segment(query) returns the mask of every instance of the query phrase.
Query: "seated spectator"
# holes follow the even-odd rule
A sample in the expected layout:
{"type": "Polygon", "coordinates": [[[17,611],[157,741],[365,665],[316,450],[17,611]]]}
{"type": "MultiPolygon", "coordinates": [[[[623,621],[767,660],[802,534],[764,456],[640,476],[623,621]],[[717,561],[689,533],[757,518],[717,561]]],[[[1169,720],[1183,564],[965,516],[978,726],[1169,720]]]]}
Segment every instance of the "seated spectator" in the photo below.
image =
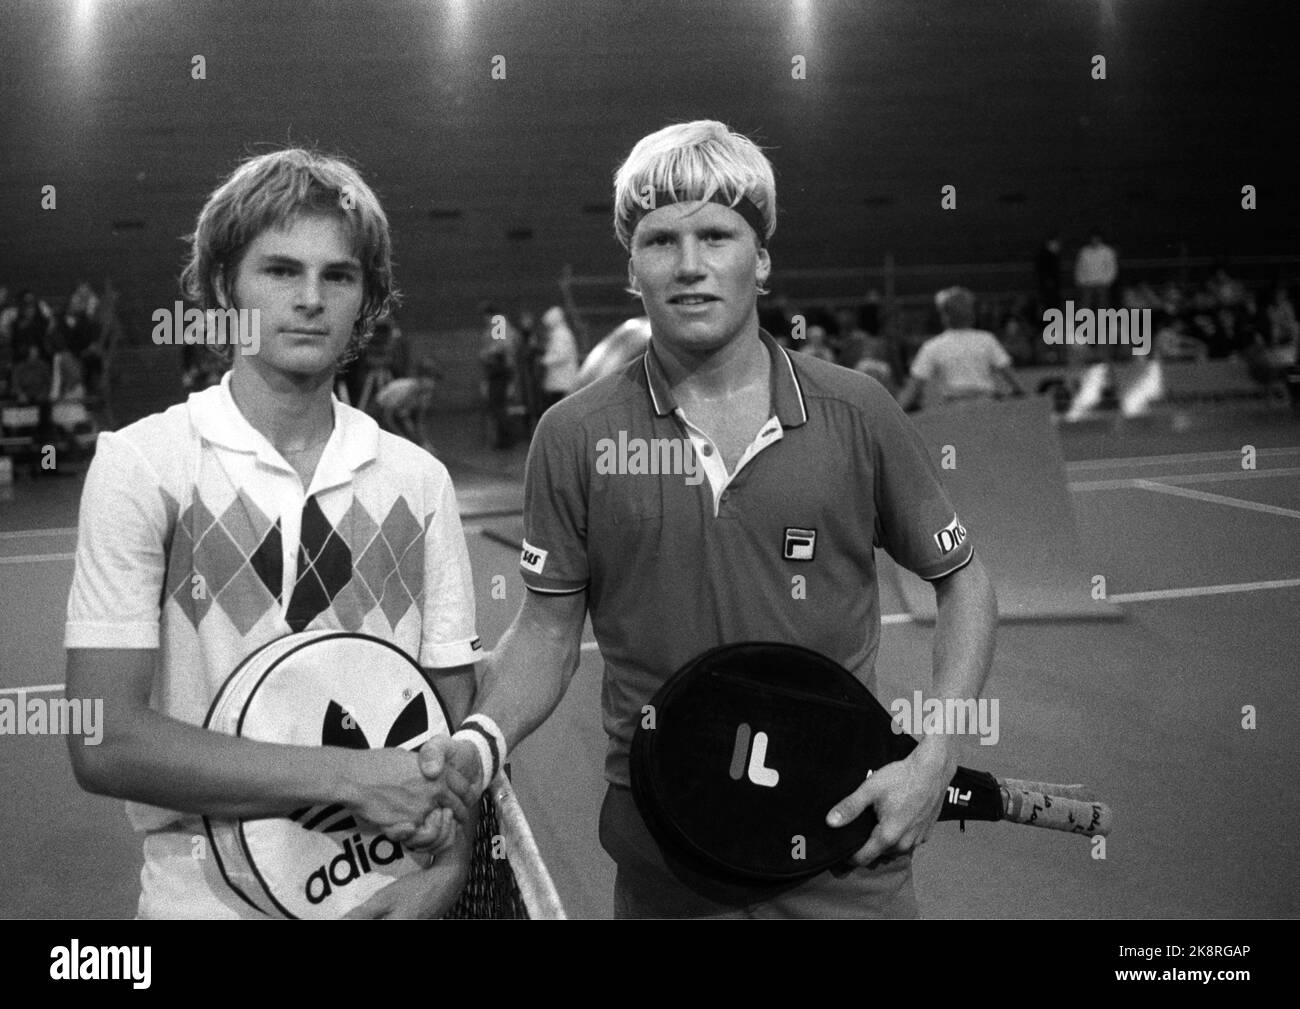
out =
{"type": "Polygon", "coordinates": [[[1023,395],[1023,390],[1012,373],[1010,356],[991,333],[972,328],[975,315],[975,297],[968,289],[953,287],[939,292],[934,300],[945,329],[941,334],[926,341],[913,361],[908,381],[899,395],[899,404],[906,410],[914,408],[927,388],[932,388],[940,401],[997,396],[1004,384],[1016,395],[1023,395]]]}
{"type": "Polygon", "coordinates": [[[793,318],[798,313],[784,293],[778,293],[766,298],[760,299],[758,309],[759,325],[779,342],[792,347],[793,343],[787,343],[791,337],[793,318]]]}
{"type": "Polygon", "coordinates": [[[87,392],[92,394],[97,390],[103,366],[100,325],[98,317],[99,300],[89,284],[81,281],[68,299],[67,305],[57,318],[57,331],[62,337],[69,351],[80,364],[87,392]]]}
{"type": "Polygon", "coordinates": [[[21,363],[27,360],[29,346],[35,345],[41,353],[45,353],[48,338],[53,328],[52,314],[46,304],[38,299],[34,292],[25,289],[19,296],[17,310],[9,325],[10,338],[14,360],[21,363]]]}
{"type": "Polygon", "coordinates": [[[1024,367],[1033,365],[1035,360],[1035,350],[1034,335],[1021,317],[1015,314],[1008,314],[1003,322],[999,339],[1003,347],[1008,352],[1015,367],[1024,367]]]}
{"type": "Polygon", "coordinates": [[[840,308],[834,315],[835,333],[829,338],[828,343],[835,356],[835,362],[846,368],[854,368],[867,351],[868,334],[857,325],[857,314],[852,308],[840,308]]]}
{"type": "Polygon", "coordinates": [[[1176,361],[1195,361],[1204,360],[1207,355],[1207,345],[1202,341],[1189,336],[1187,323],[1182,319],[1162,315],[1155,325],[1154,345],[1157,357],[1163,360],[1176,361]]]}
{"type": "Polygon", "coordinates": [[[50,396],[50,421],[55,435],[81,448],[88,448],[93,444],[95,436],[95,424],[84,403],[86,392],[82,377],[82,368],[76,357],[66,345],[61,333],[56,333],[52,339],[54,350],[50,396]]]}
{"type": "Polygon", "coordinates": [[[896,385],[891,367],[887,362],[865,355],[857,364],[853,370],[870,376],[878,381],[893,395],[896,391],[896,385]]]}
{"type": "Polygon", "coordinates": [[[1233,307],[1243,304],[1245,300],[1245,289],[1243,284],[1238,280],[1229,276],[1225,268],[1219,265],[1213,272],[1206,286],[1208,290],[1220,306],[1233,307]]]}
{"type": "Polygon", "coordinates": [[[804,341],[795,341],[796,349],[817,359],[835,363],[837,358],[828,344],[826,331],[821,325],[812,325],[807,328],[804,341]]]}
{"type": "Polygon", "coordinates": [[[52,380],[52,369],[42,354],[41,348],[37,343],[29,342],[25,346],[26,356],[13,367],[13,389],[19,404],[45,404],[49,402],[52,380]]]}
{"type": "Polygon", "coordinates": [[[1142,282],[1123,288],[1121,296],[1121,304],[1124,309],[1135,310],[1149,310],[1156,311],[1162,309],[1162,303],[1160,298],[1148,283],[1142,282]]]}

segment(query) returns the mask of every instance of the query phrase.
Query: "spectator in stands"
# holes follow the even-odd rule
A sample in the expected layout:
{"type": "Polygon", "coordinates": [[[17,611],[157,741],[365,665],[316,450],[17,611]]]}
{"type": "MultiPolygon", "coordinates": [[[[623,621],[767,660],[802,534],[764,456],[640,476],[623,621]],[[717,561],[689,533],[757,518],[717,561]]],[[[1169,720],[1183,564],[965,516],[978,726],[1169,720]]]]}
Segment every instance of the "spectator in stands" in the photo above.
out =
{"type": "Polygon", "coordinates": [[[1246,304],[1246,291],[1244,285],[1238,280],[1230,276],[1225,267],[1219,265],[1214,270],[1207,284],[1207,289],[1219,306],[1233,307],[1246,304]]]}
{"type": "Polygon", "coordinates": [[[521,311],[517,329],[518,339],[515,349],[515,365],[516,371],[515,394],[522,408],[530,432],[546,408],[543,399],[542,382],[543,372],[541,360],[545,353],[545,331],[531,311],[521,311]]]}
{"type": "Polygon", "coordinates": [[[858,324],[856,311],[851,308],[840,308],[834,313],[835,331],[828,343],[835,355],[835,362],[850,369],[854,368],[866,353],[868,346],[868,334],[858,324]]]}
{"type": "Polygon", "coordinates": [[[760,299],[758,307],[759,326],[781,344],[791,349],[797,349],[797,342],[791,338],[794,316],[799,314],[785,293],[775,293],[769,297],[760,299]]]}
{"type": "Polygon", "coordinates": [[[1101,232],[1094,229],[1087,245],[1080,249],[1075,262],[1075,282],[1081,307],[1096,310],[1110,308],[1110,289],[1118,276],[1118,265],[1116,251],[1104,242],[1101,232]]]}
{"type": "Polygon", "coordinates": [[[883,333],[882,317],[882,297],[879,291],[873,288],[868,291],[858,310],[858,325],[869,336],[879,336],[883,333]]]}
{"type": "Polygon", "coordinates": [[[1183,319],[1159,313],[1153,320],[1155,353],[1159,359],[1175,361],[1182,360],[1194,361],[1203,360],[1208,352],[1205,343],[1189,335],[1187,323],[1183,319]]]}
{"type": "Polygon", "coordinates": [[[912,364],[908,381],[899,396],[899,404],[906,410],[913,409],[926,390],[933,390],[933,400],[942,402],[972,398],[991,398],[997,396],[1004,384],[1016,395],[1024,395],[1011,370],[1011,358],[992,333],[972,328],[975,315],[975,297],[968,289],[953,287],[938,292],[935,301],[945,331],[923,344],[912,364]]]}
{"type": "Polygon", "coordinates": [[[17,362],[25,362],[28,358],[28,347],[35,345],[43,356],[47,351],[47,340],[53,328],[52,314],[46,304],[38,299],[34,292],[25,289],[19,296],[16,316],[11,323],[10,334],[13,358],[17,362]]]}
{"type": "Polygon", "coordinates": [[[508,449],[514,441],[509,415],[511,386],[517,374],[516,363],[522,338],[520,333],[494,304],[486,303],[481,308],[483,331],[479,357],[484,373],[483,392],[493,428],[493,448],[508,449]]]}
{"type": "Polygon", "coordinates": [[[806,330],[804,340],[794,342],[795,349],[817,359],[835,363],[835,355],[828,344],[826,331],[821,325],[811,325],[806,330]]]}
{"type": "Polygon", "coordinates": [[[1280,284],[1276,289],[1266,308],[1266,315],[1269,343],[1275,350],[1289,348],[1290,363],[1295,363],[1297,346],[1300,342],[1300,327],[1293,303],[1286,288],[1280,284]]]}
{"type": "Polygon", "coordinates": [[[1120,301],[1123,308],[1128,309],[1160,311],[1163,307],[1161,298],[1147,282],[1141,282],[1134,285],[1127,286],[1122,289],[1120,301]]]}
{"type": "Polygon", "coordinates": [[[563,310],[558,306],[553,306],[542,315],[542,355],[539,362],[541,371],[541,409],[544,411],[573,391],[576,383],[579,362],[576,338],[567,323],[563,310]]]}
{"type": "Polygon", "coordinates": [[[11,302],[8,286],[0,285],[0,400],[9,397],[14,362],[9,323],[17,315],[17,309],[11,302]]]}
{"type": "Polygon", "coordinates": [[[57,318],[57,329],[68,351],[79,364],[87,393],[93,393],[98,389],[103,363],[100,327],[98,316],[99,299],[90,284],[81,280],[69,297],[66,306],[57,318]]]}
{"type": "Polygon", "coordinates": [[[13,367],[13,389],[19,404],[48,404],[52,382],[52,370],[42,351],[42,347],[37,342],[28,342],[25,346],[25,357],[13,367]]]}
{"type": "Polygon", "coordinates": [[[54,353],[51,367],[52,375],[49,412],[52,432],[66,443],[83,448],[93,444],[94,423],[84,403],[86,392],[81,364],[68,346],[62,333],[57,331],[51,339],[54,353]]]}
{"type": "Polygon", "coordinates": [[[1035,273],[1038,297],[1038,316],[1050,309],[1059,309],[1061,305],[1061,286],[1060,282],[1061,260],[1061,241],[1058,233],[1053,232],[1039,248],[1035,256],[1035,273]]]}
{"type": "Polygon", "coordinates": [[[1013,310],[1007,313],[1002,323],[999,341],[1010,356],[1015,367],[1031,366],[1035,363],[1036,342],[1034,338],[1034,330],[1030,328],[1021,315],[1013,310]]]}

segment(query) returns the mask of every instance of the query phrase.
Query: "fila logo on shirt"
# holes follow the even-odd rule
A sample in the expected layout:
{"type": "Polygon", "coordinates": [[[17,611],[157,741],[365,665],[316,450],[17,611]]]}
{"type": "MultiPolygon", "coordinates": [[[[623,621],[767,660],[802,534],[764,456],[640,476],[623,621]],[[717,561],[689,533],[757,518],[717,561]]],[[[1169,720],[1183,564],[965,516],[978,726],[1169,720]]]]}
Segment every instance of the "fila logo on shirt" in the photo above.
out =
{"type": "Polygon", "coordinates": [[[763,732],[752,733],[752,748],[751,744],[751,726],[747,723],[742,723],[738,726],[730,771],[730,777],[737,782],[746,776],[754,784],[763,787],[776,787],[781,776],[778,771],[765,765],[768,737],[767,733],[763,732]]]}
{"type": "Polygon", "coordinates": [[[967,533],[965,529],[960,523],[958,517],[954,515],[953,520],[945,527],[933,536],[941,554],[946,554],[958,548],[965,541],[967,533]]]}
{"type": "Polygon", "coordinates": [[[541,574],[547,558],[548,551],[535,547],[524,540],[522,544],[521,566],[535,574],[541,574]]]}
{"type": "Polygon", "coordinates": [[[784,541],[783,556],[785,560],[810,561],[814,559],[816,535],[816,529],[786,527],[784,531],[784,541]]]}

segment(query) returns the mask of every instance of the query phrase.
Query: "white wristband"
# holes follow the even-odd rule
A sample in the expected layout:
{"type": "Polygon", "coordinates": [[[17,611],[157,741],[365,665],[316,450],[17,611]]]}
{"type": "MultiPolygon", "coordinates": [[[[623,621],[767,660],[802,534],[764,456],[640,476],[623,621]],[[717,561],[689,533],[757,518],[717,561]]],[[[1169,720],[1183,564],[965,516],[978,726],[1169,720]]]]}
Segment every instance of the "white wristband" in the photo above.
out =
{"type": "Polygon", "coordinates": [[[466,718],[452,738],[471,742],[478,750],[482,771],[481,789],[486,789],[505,765],[506,743],[503,733],[493,720],[482,714],[473,714],[466,718]]]}

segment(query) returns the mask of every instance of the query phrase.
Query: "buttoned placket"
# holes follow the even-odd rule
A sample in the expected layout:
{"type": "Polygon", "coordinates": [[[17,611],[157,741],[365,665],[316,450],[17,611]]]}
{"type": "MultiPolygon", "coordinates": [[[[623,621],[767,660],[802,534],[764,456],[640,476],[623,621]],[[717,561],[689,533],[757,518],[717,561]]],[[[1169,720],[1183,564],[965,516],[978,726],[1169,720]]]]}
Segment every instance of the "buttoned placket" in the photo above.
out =
{"type": "Polygon", "coordinates": [[[715,518],[719,517],[721,504],[727,500],[730,494],[730,485],[754,457],[761,451],[783,438],[783,427],[775,414],[760,427],[760,431],[746,449],[733,472],[728,474],[722,454],[710,437],[687,418],[679,406],[673,412],[684,426],[690,439],[697,459],[709,481],[713,499],[713,513],[715,518]]]}

